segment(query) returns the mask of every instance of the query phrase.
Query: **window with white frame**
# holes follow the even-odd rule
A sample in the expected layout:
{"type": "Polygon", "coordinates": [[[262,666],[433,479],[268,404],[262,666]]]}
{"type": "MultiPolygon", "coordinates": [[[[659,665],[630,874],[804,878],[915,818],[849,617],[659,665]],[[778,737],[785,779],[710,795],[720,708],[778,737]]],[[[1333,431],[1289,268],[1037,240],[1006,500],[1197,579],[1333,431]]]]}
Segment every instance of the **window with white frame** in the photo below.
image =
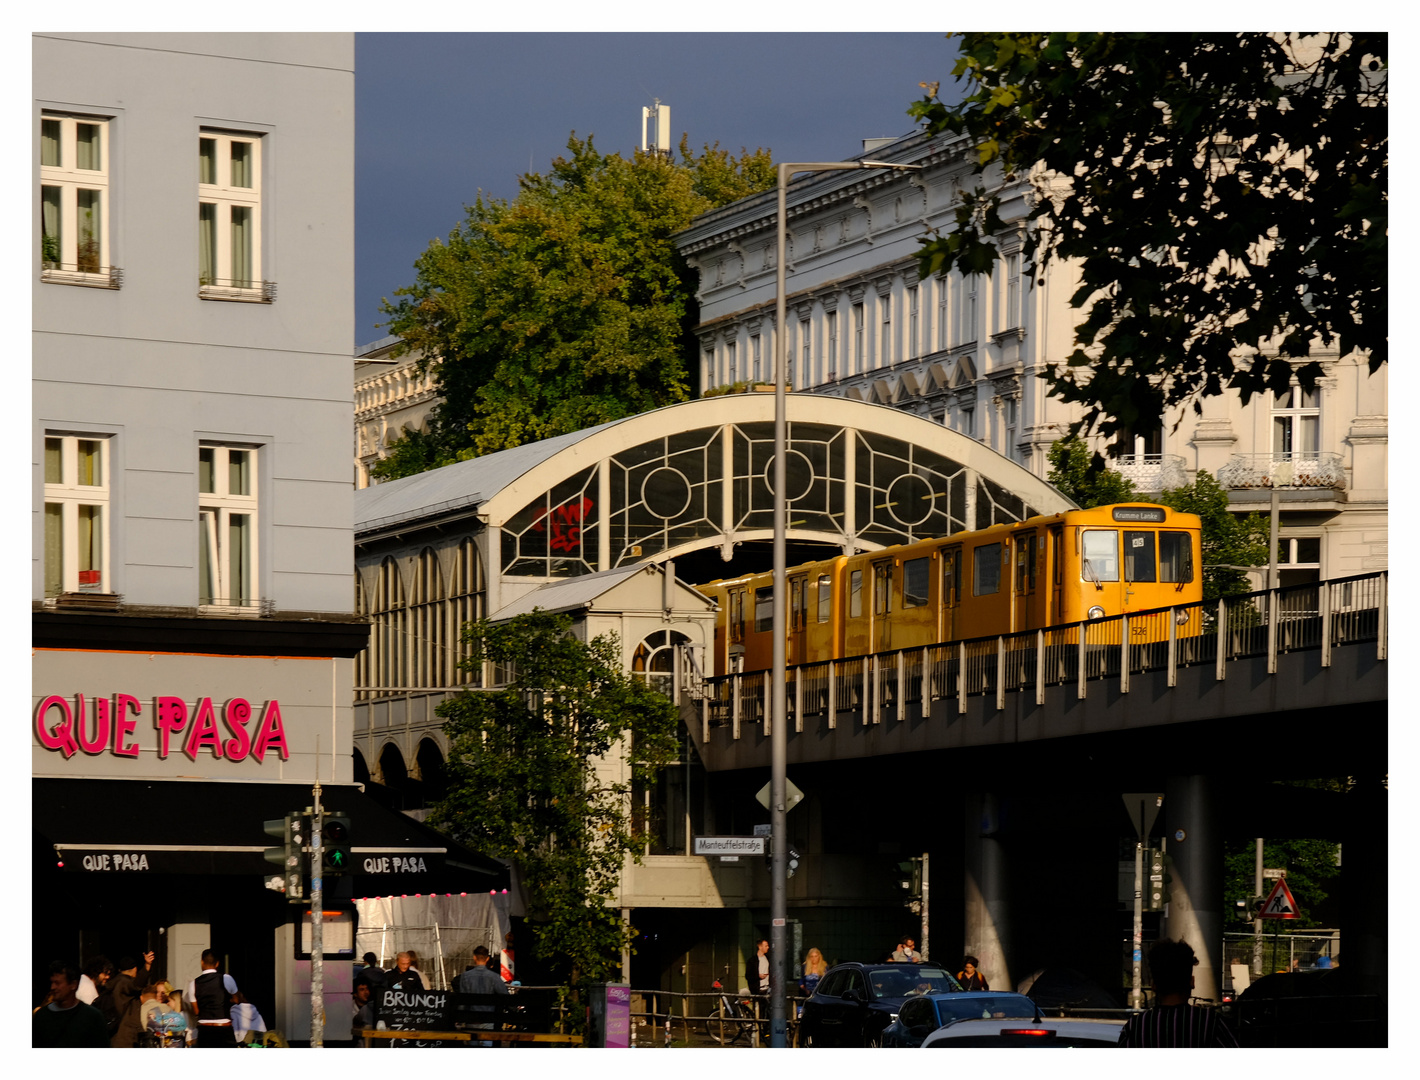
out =
{"type": "Polygon", "coordinates": [[[738,381],[738,375],[736,349],[736,342],[732,341],[726,344],[728,383],[732,384],[738,381]]]}
{"type": "Polygon", "coordinates": [[[41,117],[41,253],[42,280],[117,287],[118,277],[111,267],[109,213],[109,122],[101,118],[46,114],[41,117]]]}
{"type": "Polygon", "coordinates": [[[878,367],[889,367],[893,362],[892,337],[892,298],[890,294],[880,296],[881,312],[881,328],[878,367]]]}
{"type": "Polygon", "coordinates": [[[752,380],[757,383],[764,381],[764,374],[762,364],[762,335],[754,334],[750,338],[752,359],[752,380]]]}
{"type": "Polygon", "coordinates": [[[1017,433],[1019,429],[1019,399],[1013,396],[1004,399],[1005,425],[1003,454],[1011,460],[1016,461],[1018,456],[1017,441],[1017,433]]]}
{"type": "Polygon", "coordinates": [[[46,434],[44,452],[44,594],[47,598],[66,593],[111,593],[109,562],[110,439],[100,436],[46,434]]]}
{"type": "Polygon", "coordinates": [[[827,377],[832,380],[838,378],[838,337],[837,310],[830,310],[826,312],[827,334],[827,377]]]}
{"type": "Polygon", "coordinates": [[[703,379],[702,384],[705,388],[709,388],[715,385],[715,358],[713,349],[705,349],[703,352],[703,379]]]}
{"type": "Polygon", "coordinates": [[[207,299],[271,300],[273,293],[263,278],[261,234],[261,211],[262,139],[258,136],[233,134],[203,130],[199,136],[199,199],[198,242],[199,295],[207,299]]]}
{"type": "Polygon", "coordinates": [[[814,374],[811,363],[811,322],[808,318],[799,320],[799,338],[801,362],[799,372],[804,386],[811,385],[815,380],[814,374]]]}
{"type": "Polygon", "coordinates": [[[1006,270],[1006,283],[1002,329],[1007,330],[1022,327],[1021,292],[1021,253],[1011,253],[1005,256],[1006,270]]]}
{"type": "Polygon", "coordinates": [[[960,422],[959,431],[966,436],[974,438],[976,434],[974,421],[975,417],[975,410],[974,406],[965,406],[960,409],[960,422]]]}
{"type": "Polygon", "coordinates": [[[943,350],[948,348],[951,343],[948,335],[950,296],[949,278],[937,278],[935,286],[938,304],[937,311],[937,348],[943,350]]]}
{"type": "Polygon", "coordinates": [[[1319,390],[1306,390],[1297,386],[1274,393],[1272,409],[1274,459],[1280,460],[1295,460],[1315,456],[1319,450],[1319,427],[1320,413],[1319,390]]]}
{"type": "Polygon", "coordinates": [[[1279,585],[1283,587],[1303,584],[1320,580],[1321,556],[1321,536],[1282,536],[1278,538],[1279,585]]]}
{"type": "Polygon", "coordinates": [[[914,285],[907,290],[909,314],[907,351],[908,359],[915,359],[919,354],[919,287],[914,285]]]}
{"type": "Polygon", "coordinates": [[[258,606],[258,528],[257,452],[255,447],[206,444],[199,446],[199,605],[224,608],[254,608],[258,606]]]}
{"type": "Polygon", "coordinates": [[[960,297],[960,316],[957,320],[956,344],[961,345],[977,341],[977,312],[978,290],[977,275],[972,274],[959,277],[956,282],[960,297]]]}
{"type": "Polygon", "coordinates": [[[861,374],[864,369],[864,304],[859,302],[852,305],[854,339],[853,344],[853,370],[855,374],[861,374]]]}

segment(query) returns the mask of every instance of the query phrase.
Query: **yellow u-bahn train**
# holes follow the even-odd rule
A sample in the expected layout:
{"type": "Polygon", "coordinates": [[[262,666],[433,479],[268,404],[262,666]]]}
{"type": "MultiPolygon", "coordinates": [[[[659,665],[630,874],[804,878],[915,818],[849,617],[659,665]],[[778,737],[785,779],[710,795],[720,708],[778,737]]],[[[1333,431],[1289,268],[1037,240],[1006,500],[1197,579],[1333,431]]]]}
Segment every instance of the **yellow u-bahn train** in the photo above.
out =
{"type": "MultiPolygon", "coordinates": [[[[1129,503],[1070,511],[851,556],[840,556],[787,569],[787,663],[792,665],[1060,625],[1201,601],[1200,517],[1153,504],[1129,503]]],[[[773,574],[768,572],[709,582],[696,588],[719,603],[715,637],[715,674],[766,669],[772,665],[773,574]]],[[[1186,624],[1179,633],[1197,633],[1186,624]]],[[[1188,622],[1199,621],[1195,608],[1188,622]]]]}

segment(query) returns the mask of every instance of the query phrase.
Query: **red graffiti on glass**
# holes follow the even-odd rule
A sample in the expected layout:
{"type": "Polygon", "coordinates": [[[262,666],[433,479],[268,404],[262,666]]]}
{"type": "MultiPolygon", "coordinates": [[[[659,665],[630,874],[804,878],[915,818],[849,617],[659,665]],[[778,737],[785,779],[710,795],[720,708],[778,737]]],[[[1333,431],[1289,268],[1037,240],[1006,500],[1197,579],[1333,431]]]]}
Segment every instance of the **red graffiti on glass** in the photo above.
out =
{"type": "MultiPolygon", "coordinates": [[[[267,701],[255,734],[248,731],[254,709],[247,699],[231,698],[222,708],[222,721],[230,738],[224,741],[217,722],[217,711],[210,696],[199,699],[191,709],[182,697],[156,697],[152,714],[159,758],[166,759],[177,743],[182,752],[195,762],[202,753],[236,762],[250,757],[263,764],[266,753],[275,752],[284,762],[290,755],[278,700],[267,701]]],[[[138,758],[141,745],[131,740],[137,725],[136,717],[144,710],[138,698],[128,694],[115,694],[112,698],[94,697],[87,702],[83,694],[75,694],[72,704],[62,695],[45,696],[35,711],[35,734],[40,745],[69,758],[80,752],[93,756],[106,751],[116,756],[138,758]]]]}
{"type": "Polygon", "coordinates": [[[550,524],[549,546],[552,551],[574,553],[579,552],[584,521],[594,507],[594,502],[584,496],[553,508],[550,512],[542,511],[532,526],[533,531],[543,532],[546,524],[550,524]]]}

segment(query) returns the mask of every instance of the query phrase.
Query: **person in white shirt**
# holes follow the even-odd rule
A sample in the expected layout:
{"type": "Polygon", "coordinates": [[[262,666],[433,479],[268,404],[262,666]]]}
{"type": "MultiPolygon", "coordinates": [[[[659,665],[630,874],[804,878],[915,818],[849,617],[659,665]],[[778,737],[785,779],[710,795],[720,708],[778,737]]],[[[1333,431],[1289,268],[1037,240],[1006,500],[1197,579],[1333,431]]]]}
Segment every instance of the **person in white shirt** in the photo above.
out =
{"type": "Polygon", "coordinates": [[[104,986],[114,974],[111,962],[102,955],[91,958],[80,977],[79,989],[77,993],[78,1000],[87,1004],[94,1004],[104,986]]]}

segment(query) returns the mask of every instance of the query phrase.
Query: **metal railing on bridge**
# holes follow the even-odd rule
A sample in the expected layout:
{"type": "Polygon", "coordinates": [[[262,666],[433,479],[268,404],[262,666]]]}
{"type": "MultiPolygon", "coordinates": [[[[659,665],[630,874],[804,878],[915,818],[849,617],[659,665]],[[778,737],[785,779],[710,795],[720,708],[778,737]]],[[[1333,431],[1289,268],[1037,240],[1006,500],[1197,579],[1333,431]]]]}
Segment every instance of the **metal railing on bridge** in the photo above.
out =
{"type": "MultiPolygon", "coordinates": [[[[1225,680],[1229,661],[1266,656],[1268,673],[1276,673],[1278,655],[1303,650],[1320,650],[1322,667],[1330,667],[1332,648],[1375,642],[1378,660],[1387,657],[1387,571],[1256,592],[1239,596],[1009,634],[975,638],[790,667],[787,671],[788,720],[801,732],[805,716],[826,716],[829,729],[835,727],[841,713],[855,714],[864,725],[881,723],[884,709],[917,708],[927,717],[935,700],[956,699],[958,713],[966,713],[968,697],[994,694],[997,710],[1006,708],[1006,694],[1034,690],[1036,704],[1044,704],[1048,688],[1074,685],[1080,699],[1085,699],[1089,682],[1114,678],[1127,694],[1131,675],[1166,671],[1168,687],[1176,686],[1178,668],[1214,665],[1217,679],[1225,680]]],[[[768,735],[772,679],[766,670],[709,678],[693,677],[685,689],[699,700],[704,740],[712,727],[728,727],[738,740],[745,725],[760,725],[768,735]]]]}

